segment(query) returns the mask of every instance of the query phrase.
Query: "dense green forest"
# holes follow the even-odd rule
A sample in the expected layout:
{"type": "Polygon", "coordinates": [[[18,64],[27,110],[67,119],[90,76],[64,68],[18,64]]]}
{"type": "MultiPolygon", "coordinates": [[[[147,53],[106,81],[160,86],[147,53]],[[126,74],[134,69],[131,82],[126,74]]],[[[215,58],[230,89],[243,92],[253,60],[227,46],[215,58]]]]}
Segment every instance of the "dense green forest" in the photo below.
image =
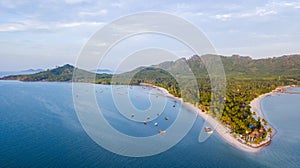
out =
{"type": "MultiPolygon", "coordinates": [[[[293,55],[263,59],[255,59],[234,55],[230,57],[220,56],[223,63],[226,76],[226,92],[225,96],[220,99],[212,99],[212,89],[219,89],[211,87],[211,82],[204,63],[200,56],[195,55],[188,59],[184,58],[174,61],[170,61],[149,67],[140,67],[132,71],[116,75],[106,74],[96,74],[67,65],[35,74],[31,75],[18,75],[1,78],[3,80],[38,81],[64,81],[85,82],[93,82],[99,84],[123,84],[138,85],[141,83],[150,83],[165,88],[172,94],[178,97],[182,97],[184,101],[190,102],[204,111],[217,118],[236,135],[241,135],[244,137],[251,133],[260,131],[260,136],[255,137],[252,143],[258,143],[262,141],[266,138],[266,132],[271,132],[272,130],[267,130],[263,128],[268,122],[264,119],[255,119],[250,109],[249,103],[255,98],[262,94],[267,93],[279,86],[290,85],[300,85],[300,55],[293,55]],[[194,78],[196,82],[196,86],[192,81],[194,78]],[[73,79],[73,72],[77,75],[73,79]],[[189,66],[181,66],[184,64],[189,66]],[[180,79],[180,84],[177,79],[180,79]]],[[[203,58],[216,59],[216,55],[204,55],[203,58]]]]}

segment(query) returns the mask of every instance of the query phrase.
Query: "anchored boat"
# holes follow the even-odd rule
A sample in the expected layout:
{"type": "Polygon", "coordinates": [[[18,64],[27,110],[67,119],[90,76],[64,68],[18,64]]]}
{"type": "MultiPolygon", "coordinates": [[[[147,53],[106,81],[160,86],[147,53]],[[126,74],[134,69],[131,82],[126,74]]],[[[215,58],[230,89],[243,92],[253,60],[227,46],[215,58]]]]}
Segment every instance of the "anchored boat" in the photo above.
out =
{"type": "Polygon", "coordinates": [[[207,134],[212,134],[213,132],[213,130],[209,127],[205,127],[204,130],[205,128],[205,132],[209,133],[207,134]]]}

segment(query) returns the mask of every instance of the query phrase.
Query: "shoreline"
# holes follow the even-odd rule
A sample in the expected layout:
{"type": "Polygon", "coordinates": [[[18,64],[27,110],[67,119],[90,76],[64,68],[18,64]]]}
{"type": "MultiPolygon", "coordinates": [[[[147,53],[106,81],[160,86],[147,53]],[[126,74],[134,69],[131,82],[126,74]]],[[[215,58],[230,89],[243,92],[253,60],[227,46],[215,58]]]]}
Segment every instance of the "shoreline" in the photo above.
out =
{"type": "MultiPolygon", "coordinates": [[[[259,117],[262,119],[266,119],[264,115],[263,110],[261,106],[261,103],[263,99],[269,96],[271,96],[276,95],[277,91],[278,88],[282,88],[281,87],[277,87],[276,89],[271,91],[271,92],[263,94],[252,100],[249,105],[251,106],[251,111],[256,113],[255,118],[257,119],[259,117]]],[[[274,135],[278,132],[277,131],[268,121],[267,126],[264,127],[267,128],[271,128],[272,130],[272,132],[271,137],[276,136],[274,135]]],[[[283,87],[288,87],[286,86],[285,86],[283,87]]]]}
{"type": "MultiPolygon", "coordinates": [[[[187,109],[197,113],[197,116],[199,116],[206,122],[212,126],[213,131],[216,131],[221,138],[227,143],[239,150],[250,153],[256,153],[260,151],[264,147],[270,144],[274,135],[278,132],[277,131],[268,121],[266,126],[263,127],[266,129],[271,128],[272,130],[271,136],[269,133],[269,138],[265,138],[267,139],[261,143],[254,146],[244,143],[240,142],[239,139],[235,138],[234,135],[230,134],[228,129],[216,119],[212,117],[208,114],[192,104],[188,102],[184,102],[181,98],[176,97],[168,92],[166,89],[161,87],[150,84],[144,83],[139,84],[142,86],[146,86],[158,89],[165,93],[165,96],[176,99],[177,100],[182,102],[187,108],[187,109]]],[[[277,93],[279,89],[293,87],[295,86],[280,86],[268,93],[263,94],[252,100],[249,105],[251,106],[251,111],[256,113],[255,118],[256,120],[259,116],[261,119],[265,118],[261,105],[261,102],[265,97],[273,95],[277,93]]]]}

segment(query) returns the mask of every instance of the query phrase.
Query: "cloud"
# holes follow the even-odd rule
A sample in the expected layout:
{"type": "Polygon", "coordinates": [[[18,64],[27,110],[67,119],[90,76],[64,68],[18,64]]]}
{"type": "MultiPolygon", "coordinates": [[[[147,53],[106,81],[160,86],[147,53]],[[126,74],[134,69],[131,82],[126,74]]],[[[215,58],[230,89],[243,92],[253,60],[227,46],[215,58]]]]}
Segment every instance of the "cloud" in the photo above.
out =
{"type": "Polygon", "coordinates": [[[231,19],[240,18],[245,18],[254,17],[270,15],[274,15],[278,13],[277,11],[273,9],[258,8],[253,11],[247,12],[228,13],[224,14],[222,14],[212,15],[211,18],[212,18],[224,21],[231,19]]]}
{"type": "Polygon", "coordinates": [[[213,18],[219,20],[226,21],[232,19],[246,18],[257,17],[261,17],[269,15],[275,15],[288,10],[293,9],[300,9],[300,2],[276,2],[272,1],[260,7],[256,7],[255,9],[251,10],[240,10],[236,12],[230,13],[217,14],[213,15],[212,14],[208,14],[206,15],[211,17],[209,18],[213,18]]]}
{"type": "Polygon", "coordinates": [[[0,32],[9,32],[24,31],[30,29],[48,29],[48,26],[46,25],[44,25],[37,23],[29,21],[22,21],[18,22],[10,23],[0,24],[0,32]]]}
{"type": "Polygon", "coordinates": [[[88,26],[100,26],[106,24],[102,22],[71,22],[69,23],[59,23],[54,25],[53,27],[56,28],[71,28],[75,27],[88,26]]]}
{"type": "Polygon", "coordinates": [[[20,31],[25,29],[22,27],[22,26],[14,24],[3,24],[1,25],[0,26],[0,32],[7,32],[20,31]]]}
{"type": "Polygon", "coordinates": [[[9,0],[0,0],[0,7],[11,8],[15,8],[20,5],[24,4],[25,2],[21,0],[13,0],[15,1],[9,0]]]}
{"type": "Polygon", "coordinates": [[[273,3],[279,6],[285,7],[289,7],[297,9],[300,9],[300,2],[276,2],[278,3],[273,3]]]}
{"type": "Polygon", "coordinates": [[[102,22],[68,22],[64,23],[60,22],[56,23],[45,23],[39,22],[25,21],[21,21],[23,22],[10,23],[4,24],[0,24],[0,32],[12,32],[23,31],[42,30],[52,30],[64,28],[86,27],[96,26],[100,26],[105,24],[102,22]]]}
{"type": "Polygon", "coordinates": [[[82,17],[89,17],[102,16],[106,15],[108,12],[108,10],[104,9],[101,10],[92,12],[89,12],[85,11],[79,12],[79,16],[82,17]]]}
{"type": "Polygon", "coordinates": [[[229,19],[233,17],[233,14],[218,14],[214,16],[213,17],[213,18],[218,19],[224,21],[229,19]]]}
{"type": "Polygon", "coordinates": [[[112,3],[111,6],[114,7],[120,8],[124,7],[124,4],[120,2],[115,2],[117,3],[112,3]]]}
{"type": "Polygon", "coordinates": [[[235,16],[238,18],[253,17],[260,16],[273,15],[279,13],[275,10],[271,9],[261,9],[259,8],[257,9],[253,12],[245,13],[241,13],[235,16]]]}
{"type": "MultiPolygon", "coordinates": [[[[272,2],[269,2],[259,6],[258,4],[249,4],[249,6],[245,6],[237,4],[226,3],[224,4],[220,4],[213,6],[207,6],[203,5],[201,6],[194,4],[189,3],[191,4],[180,3],[172,6],[172,11],[170,11],[170,12],[180,16],[183,16],[189,18],[193,18],[199,20],[199,16],[201,16],[202,21],[205,20],[205,21],[210,20],[217,20],[226,21],[236,19],[242,19],[260,17],[275,15],[281,12],[284,5],[285,7],[289,6],[295,8],[297,7],[295,3],[290,3],[280,4],[272,2]]],[[[300,8],[300,3],[299,6],[300,8]]]]}
{"type": "Polygon", "coordinates": [[[75,4],[84,2],[88,2],[90,0],[63,0],[66,2],[64,3],[71,4],[75,4]]]}

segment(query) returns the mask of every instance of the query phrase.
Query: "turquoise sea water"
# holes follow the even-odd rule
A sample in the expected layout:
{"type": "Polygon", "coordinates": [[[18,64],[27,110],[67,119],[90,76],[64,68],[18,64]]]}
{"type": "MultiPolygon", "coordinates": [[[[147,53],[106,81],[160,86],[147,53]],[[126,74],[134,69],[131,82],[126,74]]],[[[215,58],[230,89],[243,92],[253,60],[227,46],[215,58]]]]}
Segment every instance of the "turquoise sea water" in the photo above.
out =
{"type": "MultiPolygon", "coordinates": [[[[278,132],[270,145],[257,154],[247,154],[236,149],[227,144],[215,133],[204,143],[198,143],[198,137],[204,121],[198,117],[190,132],[175,146],[163,153],[149,157],[135,158],[121,156],[110,152],[97,145],[85,132],[81,126],[74,109],[71,83],[53,83],[5,81],[0,81],[0,167],[90,167],[300,167],[300,161],[300,121],[300,95],[292,95],[270,96],[264,99],[262,104],[267,120],[275,126],[278,132]]],[[[150,136],[157,133],[157,128],[150,121],[146,126],[140,123],[130,121],[120,114],[112,102],[109,86],[96,85],[97,99],[101,104],[102,112],[113,127],[121,132],[135,136],[150,136]]],[[[174,100],[169,98],[162,116],[158,120],[160,129],[165,129],[169,127],[177,116],[179,103],[174,107],[174,100]],[[168,116],[171,120],[165,121],[163,116],[168,116]]],[[[134,105],[141,110],[150,107],[149,94],[143,87],[133,87],[130,95],[134,105]]]]}

